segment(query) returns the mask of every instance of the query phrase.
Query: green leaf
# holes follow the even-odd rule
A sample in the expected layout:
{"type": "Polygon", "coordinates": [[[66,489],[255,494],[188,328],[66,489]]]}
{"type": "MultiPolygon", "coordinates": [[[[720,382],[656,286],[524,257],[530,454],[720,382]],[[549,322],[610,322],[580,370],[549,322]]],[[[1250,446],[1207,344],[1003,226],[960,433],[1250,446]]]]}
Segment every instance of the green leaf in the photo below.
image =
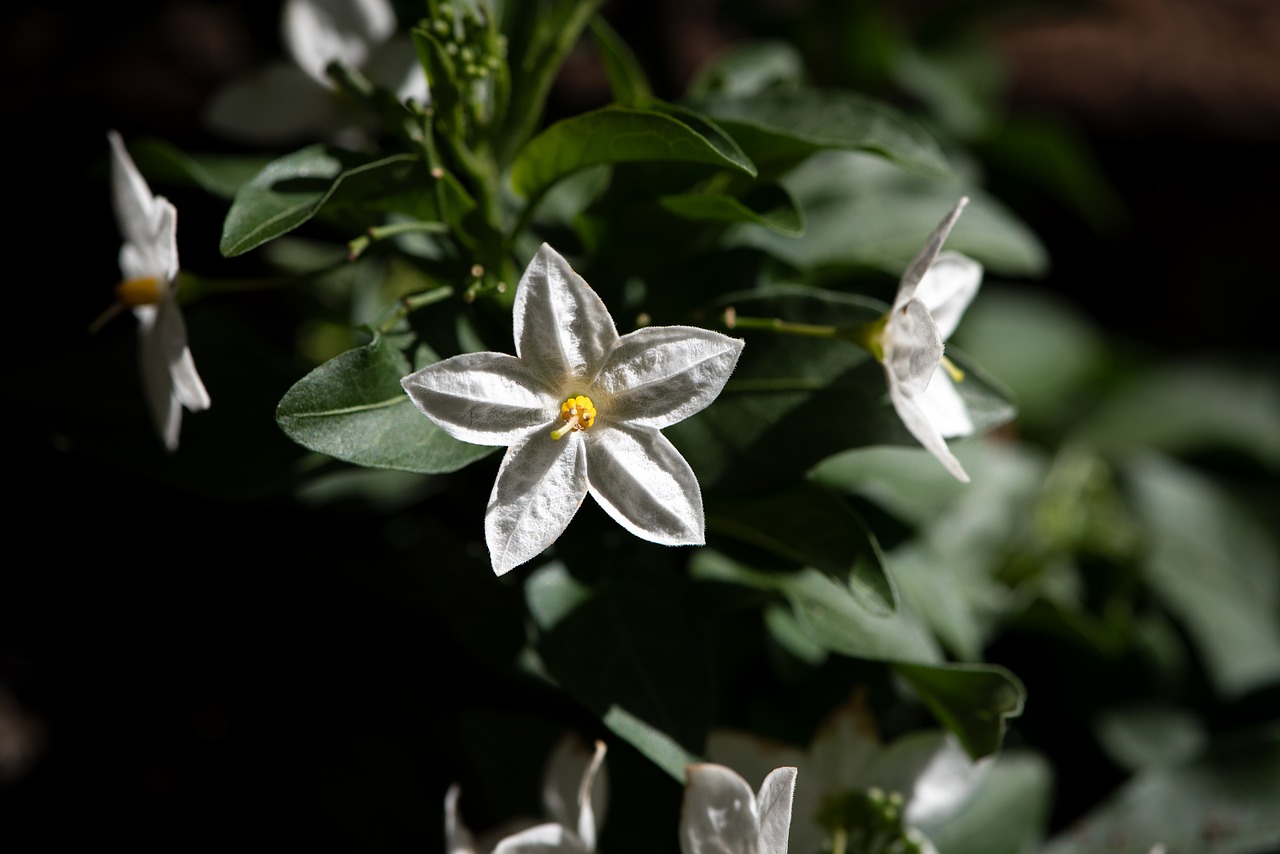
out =
{"type": "MultiPolygon", "coordinates": [[[[238,192],[224,223],[220,249],[227,258],[239,255],[294,229],[311,219],[327,203],[337,197],[344,201],[369,200],[378,196],[402,192],[415,170],[422,171],[417,155],[399,153],[373,162],[352,153],[322,145],[314,145],[274,160],[238,192]]],[[[427,197],[424,180],[419,196],[427,197]]]]}
{"type": "Polygon", "coordinates": [[[1203,750],[1206,739],[1203,727],[1193,714],[1183,709],[1153,701],[1146,701],[1109,709],[1099,714],[1093,725],[1097,739],[1114,762],[1130,771],[1181,764],[1196,758],[1203,750]]]}
{"type": "Polygon", "coordinates": [[[1049,821],[1052,804],[1052,768],[1042,756],[1027,751],[1001,752],[963,806],[936,822],[922,822],[919,827],[938,850],[947,854],[1028,854],[1039,849],[1049,821]]]}
{"type": "Polygon", "coordinates": [[[689,96],[696,100],[716,95],[732,98],[750,98],[773,88],[794,90],[803,82],[805,74],[804,58],[795,46],[785,41],[766,40],[740,44],[729,48],[701,68],[689,86],[689,96]]]}
{"type": "Polygon", "coordinates": [[[935,141],[915,122],[894,108],[849,92],[802,89],[797,91],[767,92],[749,97],[717,95],[695,100],[689,105],[712,117],[734,136],[755,161],[782,169],[824,149],[871,152],[915,172],[936,177],[951,173],[945,156],[935,141]]]}
{"type": "Polygon", "coordinates": [[[653,161],[671,161],[695,163],[732,170],[754,176],[756,167],[718,129],[706,122],[699,129],[665,111],[619,107],[608,107],[557,122],[532,139],[521,149],[512,167],[511,182],[516,191],[527,198],[535,198],[563,177],[599,164],[653,161]]]}
{"type": "Polygon", "coordinates": [[[785,559],[823,572],[850,589],[859,605],[875,615],[887,615],[897,608],[896,592],[886,573],[878,544],[863,520],[836,494],[815,484],[804,482],[778,492],[747,498],[727,498],[709,497],[707,508],[708,529],[763,548],[785,559]]]}
{"type": "Polygon", "coordinates": [[[452,472],[494,452],[495,448],[468,444],[452,438],[416,409],[399,383],[412,369],[403,355],[380,336],[367,345],[339,355],[305,375],[282,398],[276,410],[276,420],[282,430],[296,442],[312,450],[355,464],[423,473],[452,472]]]}
{"type": "Polygon", "coordinates": [[[821,571],[808,568],[797,571],[765,571],[751,568],[715,550],[705,547],[694,552],[689,570],[696,580],[736,584],[783,596],[790,604],[800,627],[811,640],[829,651],[853,657],[875,660],[932,663],[940,661],[941,655],[936,644],[916,618],[904,609],[885,615],[873,614],[855,597],[848,584],[839,583],[821,571]]]}
{"type": "Polygon", "coordinates": [[[128,147],[139,168],[153,181],[159,183],[193,184],[216,196],[229,199],[268,164],[272,158],[261,155],[237,155],[187,154],[161,139],[145,138],[134,142],[128,147]]]}
{"type": "Polygon", "coordinates": [[[1047,854],[1147,854],[1156,849],[1171,851],[1255,852],[1274,851],[1280,844],[1280,824],[1275,807],[1280,801],[1280,728],[1273,724],[1259,731],[1234,733],[1220,740],[1206,756],[1181,766],[1153,768],[1136,775],[1093,812],[1079,820],[1042,850],[1047,854]]]}
{"type": "Polygon", "coordinates": [[[894,667],[912,686],[941,723],[956,735],[971,757],[975,759],[994,754],[1000,748],[1007,718],[1021,715],[1027,693],[1019,679],[1006,669],[997,665],[976,665],[954,664],[933,666],[899,663],[894,667]]]}
{"type": "Polygon", "coordinates": [[[615,704],[609,708],[603,716],[602,721],[611,731],[626,741],[682,785],[686,782],[686,766],[701,761],[698,757],[682,748],[673,738],[615,704]]]}
{"type": "Polygon", "coordinates": [[[731,223],[755,223],[785,236],[797,237],[803,233],[805,226],[803,213],[784,189],[777,185],[766,185],[754,189],[741,199],[729,195],[714,193],[691,193],[663,196],[658,201],[664,208],[680,217],[691,220],[731,223]]]}
{"type": "Polygon", "coordinates": [[[625,105],[640,105],[653,97],[642,67],[630,48],[604,18],[598,15],[593,17],[589,26],[599,46],[615,102],[625,105]]]}
{"type": "Polygon", "coordinates": [[[1167,459],[1151,455],[1134,459],[1124,470],[1133,491],[1135,509],[1147,532],[1149,547],[1142,568],[1144,579],[1185,627],[1204,660],[1212,683],[1223,696],[1236,697],[1280,679],[1280,572],[1280,557],[1274,537],[1209,481],[1167,459]]]}
{"type": "Polygon", "coordinates": [[[738,233],[725,239],[731,244],[756,247],[801,270],[842,272],[847,268],[872,267],[900,277],[932,231],[962,195],[972,200],[946,241],[945,248],[970,255],[993,271],[1012,276],[1041,276],[1049,266],[1046,252],[1034,234],[999,202],[975,186],[956,179],[942,180],[909,173],[882,158],[858,152],[828,151],[812,156],[780,180],[805,211],[808,223],[805,234],[798,239],[786,238],[758,226],[738,226],[738,233]]]}

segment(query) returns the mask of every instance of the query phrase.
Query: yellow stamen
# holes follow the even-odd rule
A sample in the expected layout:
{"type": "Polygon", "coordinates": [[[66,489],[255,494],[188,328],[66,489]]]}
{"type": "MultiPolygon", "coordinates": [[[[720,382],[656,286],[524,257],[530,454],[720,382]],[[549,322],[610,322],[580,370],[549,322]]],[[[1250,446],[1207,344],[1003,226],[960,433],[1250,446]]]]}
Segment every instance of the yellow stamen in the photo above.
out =
{"type": "Polygon", "coordinates": [[[593,424],[597,414],[594,405],[589,397],[579,395],[567,399],[562,405],[560,416],[565,425],[551,432],[551,436],[554,440],[558,440],[570,432],[585,430],[593,424]]]}
{"type": "Polygon", "coordinates": [[[126,306],[131,307],[156,304],[161,300],[164,294],[160,281],[157,277],[143,277],[125,281],[116,286],[116,293],[120,302],[126,306]]]}
{"type": "Polygon", "coordinates": [[[954,382],[960,383],[964,378],[964,372],[952,362],[944,355],[941,359],[941,365],[948,373],[954,382]]]}

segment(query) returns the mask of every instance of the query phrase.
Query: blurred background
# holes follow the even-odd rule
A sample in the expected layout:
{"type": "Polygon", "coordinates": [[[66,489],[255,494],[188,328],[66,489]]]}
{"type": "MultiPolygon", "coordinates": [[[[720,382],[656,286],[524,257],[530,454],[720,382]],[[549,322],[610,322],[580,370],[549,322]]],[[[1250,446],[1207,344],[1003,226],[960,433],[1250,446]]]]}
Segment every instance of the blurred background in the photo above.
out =
{"type": "MultiPolygon", "coordinates": [[[[504,708],[552,723],[587,718],[563,697],[492,677],[493,660],[456,653],[451,631],[491,634],[494,649],[519,644],[519,596],[490,577],[465,580],[486,603],[446,616],[420,571],[435,534],[477,537],[478,514],[441,511],[429,522],[396,506],[373,514],[286,493],[287,470],[303,456],[270,422],[276,400],[305,369],[268,299],[251,310],[223,295],[191,322],[193,350],[251,324],[263,369],[249,381],[202,368],[212,393],[260,401],[274,468],[226,468],[190,482],[200,460],[150,458],[120,462],[105,450],[128,434],[141,447],[152,441],[133,367],[133,323],[119,320],[92,341],[83,330],[111,299],[118,247],[106,183],[106,130],[162,138],[189,152],[247,151],[205,130],[201,112],[217,89],[280,55],[278,4],[256,0],[158,0],[120,4],[10,0],[0,12],[0,105],[9,191],[5,432],[13,459],[6,513],[10,547],[0,578],[0,851],[41,850],[89,834],[146,849],[281,845],[316,850],[434,848],[440,838],[440,798],[461,746],[438,744],[437,732],[463,732],[501,747],[504,708]],[[78,434],[67,425],[86,405],[105,414],[101,435],[78,434]]],[[[965,154],[964,165],[1040,236],[1051,262],[1043,278],[989,283],[990,288],[1038,294],[1105,337],[1118,360],[1186,363],[1209,357],[1275,376],[1273,239],[1280,171],[1280,5],[1264,0],[1097,0],[1093,2],[829,2],[813,0],[611,0],[603,11],[640,57],[659,96],[676,101],[709,57],[747,39],[784,38],[801,48],[815,84],[848,86],[902,106],[965,154]]],[[[1058,719],[1037,716],[1058,698],[1052,676],[1013,645],[986,651],[1027,681],[1030,699],[1021,737],[1062,763],[1051,826],[1058,829],[1104,797],[1124,774],[1080,733],[1048,731],[1058,719]]],[[[179,206],[182,265],[209,275],[241,275],[258,261],[221,259],[216,247],[226,206],[191,188],[152,186],[179,206]]],[[[608,101],[607,81],[592,51],[573,56],[553,95],[553,113],[570,114],[608,101]]],[[[1274,474],[1248,455],[1210,447],[1199,458],[1245,495],[1274,496],[1274,474]]],[[[1275,688],[1206,712],[1222,726],[1275,716],[1275,688]]],[[[207,441],[224,429],[215,409],[186,423],[207,441]]],[[[513,772],[535,781],[539,754],[514,758],[513,772]]],[[[1275,531],[1280,508],[1264,501],[1253,508],[1275,531]]],[[[456,495],[457,507],[482,505],[480,493],[456,495]]],[[[400,2],[401,22],[417,18],[416,3],[400,2]]],[[[422,497],[447,485],[434,481],[413,486],[422,497]]],[[[227,432],[225,443],[259,441],[227,432]]]]}

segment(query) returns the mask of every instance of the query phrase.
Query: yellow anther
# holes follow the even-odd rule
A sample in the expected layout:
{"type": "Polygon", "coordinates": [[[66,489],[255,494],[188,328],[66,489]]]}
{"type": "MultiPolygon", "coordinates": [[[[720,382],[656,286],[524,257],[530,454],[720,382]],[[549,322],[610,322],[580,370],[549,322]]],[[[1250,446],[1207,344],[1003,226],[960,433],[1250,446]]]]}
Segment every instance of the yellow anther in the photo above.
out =
{"type": "Polygon", "coordinates": [[[157,304],[163,298],[163,290],[159,279],[155,277],[143,277],[122,282],[116,286],[116,294],[120,302],[129,307],[157,304]]]}
{"type": "Polygon", "coordinates": [[[954,382],[960,383],[964,378],[964,372],[952,362],[944,355],[941,359],[941,365],[948,373],[954,382]]]}
{"type": "Polygon", "coordinates": [[[594,405],[589,397],[580,395],[568,398],[562,405],[560,416],[565,425],[551,432],[552,439],[558,440],[568,433],[587,429],[593,424],[597,414],[594,405]]]}

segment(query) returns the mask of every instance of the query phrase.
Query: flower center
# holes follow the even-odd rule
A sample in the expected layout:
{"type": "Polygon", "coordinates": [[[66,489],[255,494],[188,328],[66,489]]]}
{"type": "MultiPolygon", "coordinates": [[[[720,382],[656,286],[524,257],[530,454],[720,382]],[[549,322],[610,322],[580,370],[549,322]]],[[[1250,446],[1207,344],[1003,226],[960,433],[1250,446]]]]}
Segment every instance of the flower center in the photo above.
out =
{"type": "Polygon", "coordinates": [[[568,433],[587,429],[593,424],[597,413],[593,403],[589,397],[578,395],[567,399],[562,405],[560,416],[565,425],[551,432],[553,440],[558,440],[568,433]]]}
{"type": "Polygon", "coordinates": [[[142,277],[122,282],[116,286],[116,293],[120,302],[130,307],[155,304],[161,301],[163,294],[159,278],[155,277],[142,277]]]}

